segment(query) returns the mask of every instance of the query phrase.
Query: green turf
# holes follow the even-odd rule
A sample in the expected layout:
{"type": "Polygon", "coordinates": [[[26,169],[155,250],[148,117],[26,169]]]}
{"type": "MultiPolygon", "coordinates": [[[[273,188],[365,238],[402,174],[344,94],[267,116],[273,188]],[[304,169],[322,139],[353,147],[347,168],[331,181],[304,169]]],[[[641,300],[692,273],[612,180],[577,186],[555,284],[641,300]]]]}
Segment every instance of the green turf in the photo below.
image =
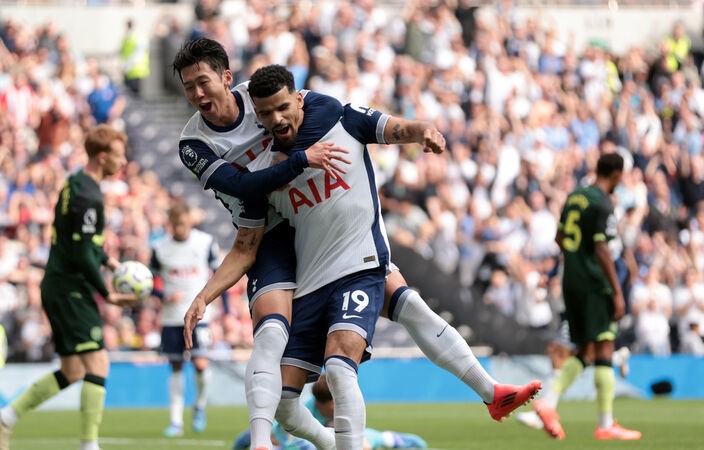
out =
{"type": "MultiPolygon", "coordinates": [[[[567,436],[564,442],[552,441],[543,432],[526,428],[511,418],[500,424],[492,421],[481,404],[368,404],[367,424],[375,428],[413,432],[425,438],[433,449],[462,449],[519,450],[559,448],[564,449],[657,449],[670,450],[703,448],[704,401],[681,401],[659,400],[647,401],[618,399],[615,408],[622,424],[643,431],[643,440],[639,442],[597,442],[592,437],[595,420],[595,404],[587,402],[564,402],[559,409],[567,436]]],[[[210,408],[208,412],[208,431],[202,435],[195,435],[188,429],[182,439],[167,440],[161,437],[161,431],[167,423],[167,410],[142,409],[136,410],[111,409],[106,411],[101,433],[103,437],[101,445],[104,450],[209,449],[228,449],[236,433],[246,427],[246,412],[244,408],[210,408]]],[[[40,411],[29,413],[19,422],[14,431],[11,450],[76,450],[78,446],[79,415],[75,411],[40,411]]]]}

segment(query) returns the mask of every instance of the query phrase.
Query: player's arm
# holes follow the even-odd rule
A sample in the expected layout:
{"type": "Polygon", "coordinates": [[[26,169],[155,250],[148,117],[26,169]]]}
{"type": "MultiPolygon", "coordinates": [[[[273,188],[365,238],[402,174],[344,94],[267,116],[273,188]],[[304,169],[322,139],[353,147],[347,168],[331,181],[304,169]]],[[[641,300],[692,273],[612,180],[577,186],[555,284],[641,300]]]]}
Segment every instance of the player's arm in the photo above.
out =
{"type": "Polygon", "coordinates": [[[562,229],[562,223],[561,221],[558,225],[558,229],[555,236],[555,241],[561,250],[563,250],[563,245],[564,233],[562,229]]]}
{"type": "MultiPolygon", "coordinates": [[[[156,281],[156,277],[161,277],[161,265],[156,248],[152,248],[152,253],[151,255],[149,267],[156,281]]],[[[163,302],[165,301],[163,289],[160,288],[161,283],[154,283],[154,287],[152,291],[152,295],[158,298],[163,302]]]]}
{"type": "Polygon", "coordinates": [[[120,265],[120,261],[113,257],[110,257],[106,255],[106,259],[104,259],[103,264],[104,265],[110,270],[114,272],[119,266],[120,265]]]}
{"type": "Polygon", "coordinates": [[[401,144],[408,143],[417,143],[423,146],[425,153],[432,152],[438,154],[445,151],[446,145],[445,139],[442,134],[432,123],[424,121],[416,121],[390,116],[385,126],[383,135],[385,143],[397,143],[401,144]]]}
{"type": "Polygon", "coordinates": [[[366,144],[372,143],[391,144],[417,143],[423,146],[425,152],[443,153],[446,146],[445,140],[441,133],[429,122],[408,120],[388,115],[368,107],[348,104],[343,107],[343,127],[360,142],[366,144]]]}
{"type": "Polygon", "coordinates": [[[78,197],[72,199],[69,208],[69,212],[72,216],[71,234],[72,238],[74,264],[92,286],[107,302],[120,306],[128,306],[133,304],[138,300],[135,294],[125,294],[108,291],[100,270],[102,263],[107,265],[111,262],[102,248],[102,236],[96,234],[94,226],[93,215],[88,213],[89,209],[97,209],[95,205],[91,205],[82,198],[78,197]]]}
{"type": "Polygon", "coordinates": [[[625,313],[625,302],[612,257],[608,245],[608,241],[616,236],[617,229],[615,216],[613,214],[613,207],[610,202],[606,201],[598,206],[595,228],[594,241],[594,248],[595,256],[602,270],[610,284],[613,290],[613,304],[614,308],[613,319],[618,321],[625,313]]]}
{"type": "Polygon", "coordinates": [[[286,185],[302,172],[306,167],[321,168],[329,172],[334,176],[334,170],[345,173],[334,161],[339,161],[349,163],[343,156],[348,151],[329,143],[317,143],[309,148],[304,152],[298,152],[290,157],[270,167],[252,172],[236,168],[223,159],[219,157],[203,142],[196,140],[183,140],[179,142],[180,150],[179,154],[182,162],[191,172],[197,176],[204,189],[213,189],[228,195],[244,200],[254,200],[286,185]]]}
{"type": "Polygon", "coordinates": [[[67,212],[70,216],[70,230],[64,230],[71,235],[73,261],[75,266],[86,279],[100,295],[107,299],[109,293],[100,271],[101,266],[107,257],[102,248],[103,238],[96,233],[96,212],[99,208],[85,197],[77,196],[72,196],[69,201],[69,207],[67,212]]]}
{"type": "Polygon", "coordinates": [[[614,292],[613,298],[614,310],[613,320],[618,320],[625,314],[625,303],[620,284],[616,272],[615,266],[611,257],[611,254],[606,241],[595,242],[595,255],[614,292]]]}
{"type": "Polygon", "coordinates": [[[240,227],[232,247],[217,270],[194,299],[184,317],[184,337],[187,349],[192,347],[192,332],[196,325],[203,317],[206,307],[214,300],[239,281],[242,277],[252,266],[256,260],[256,254],[264,234],[265,227],[261,226],[256,228],[248,228],[240,227]]]}

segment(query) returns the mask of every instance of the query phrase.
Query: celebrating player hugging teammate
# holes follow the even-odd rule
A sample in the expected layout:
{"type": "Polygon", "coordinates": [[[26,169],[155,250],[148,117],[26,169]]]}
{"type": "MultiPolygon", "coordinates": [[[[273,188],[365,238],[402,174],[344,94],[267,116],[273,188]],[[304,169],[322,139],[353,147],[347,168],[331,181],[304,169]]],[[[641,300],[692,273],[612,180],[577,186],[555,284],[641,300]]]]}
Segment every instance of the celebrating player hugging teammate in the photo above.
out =
{"type": "MultiPolygon", "coordinates": [[[[235,223],[239,220],[240,202],[269,192],[288,183],[307,166],[325,169],[331,176],[328,189],[336,183],[337,176],[346,174],[339,163],[346,162],[344,150],[327,142],[310,141],[305,153],[297,151],[278,164],[256,171],[250,162],[263,151],[272,135],[256,121],[253,104],[247,92],[247,82],[230,89],[232,75],[227,67],[228,59],[221,45],[209,39],[200,39],[186,43],[174,60],[174,69],[182,79],[185,95],[197,111],[183,130],[180,146],[182,163],[196,175],[205,189],[213,189],[231,212],[235,223]]],[[[195,325],[211,301],[236,282],[246,270],[249,276],[248,292],[255,326],[254,348],[246,373],[246,387],[253,447],[271,448],[271,426],[276,408],[299,410],[297,394],[286,390],[280,404],[281,386],[279,363],[288,339],[293,289],[296,285],[292,232],[270,208],[266,233],[260,228],[248,228],[241,223],[233,247],[214,276],[196,297],[186,318],[187,328],[195,325]]],[[[488,406],[491,416],[498,421],[532,397],[540,386],[538,381],[522,386],[500,385],[486,373],[458,332],[429,308],[418,293],[408,288],[400,272],[392,265],[392,271],[386,279],[383,315],[397,321],[405,327],[424,353],[436,364],[451,372],[479,394],[488,406]]],[[[445,149],[444,137],[430,124],[390,117],[383,127],[365,132],[384,140],[371,142],[400,143],[418,142],[427,151],[439,153],[445,149]]],[[[319,448],[333,448],[333,436],[302,411],[294,433],[311,441],[319,448]]],[[[324,182],[309,191],[310,197],[299,197],[300,206],[317,203],[316,193],[323,200],[326,191],[324,182]]],[[[280,134],[287,134],[289,130],[279,129],[280,134]]]]}

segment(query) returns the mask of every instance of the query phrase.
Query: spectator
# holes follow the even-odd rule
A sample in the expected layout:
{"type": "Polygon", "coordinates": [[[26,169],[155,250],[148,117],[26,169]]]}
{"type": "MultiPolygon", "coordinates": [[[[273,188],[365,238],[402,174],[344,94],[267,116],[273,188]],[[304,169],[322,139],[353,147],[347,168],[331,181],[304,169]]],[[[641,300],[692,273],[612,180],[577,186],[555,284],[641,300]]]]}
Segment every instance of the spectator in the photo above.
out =
{"type": "Polygon", "coordinates": [[[136,28],[135,23],[132,19],[128,19],[125,24],[126,29],[125,34],[121,42],[120,55],[123,65],[123,69],[124,83],[128,90],[137,97],[141,96],[143,80],[147,78],[150,70],[149,66],[150,62],[149,51],[149,38],[141,33],[136,28]]]}
{"type": "MultiPolygon", "coordinates": [[[[619,224],[624,248],[634,253],[627,277],[635,282],[639,272],[668,261],[661,269],[660,282],[673,292],[677,309],[679,288],[685,290],[688,266],[704,274],[704,208],[702,202],[701,118],[704,114],[704,94],[684,28],[674,23],[671,37],[651,44],[644,40],[617,55],[595,41],[579,49],[539,16],[517,14],[515,8],[502,5],[479,7],[464,1],[453,3],[409,2],[398,19],[370,1],[276,4],[249,1],[245,17],[228,16],[218,0],[200,0],[195,4],[197,25],[172,24],[171,31],[215,35],[231,47],[231,65],[240,80],[274,57],[295,71],[297,87],[322,89],[344,100],[365,102],[382,111],[436,122],[448,140],[450,153],[430,163],[411,147],[390,147],[374,153],[382,192],[381,200],[390,238],[444,264],[444,269],[483,294],[494,270],[503,270],[511,318],[523,313],[520,292],[536,291],[530,277],[506,269],[510,261],[540,262],[551,250],[539,231],[554,221],[566,193],[587,180],[601,151],[618,151],[635,162],[615,196],[625,214],[619,224]]],[[[118,127],[126,99],[104,78],[105,70],[94,59],[85,61],[62,32],[49,24],[34,30],[20,22],[4,21],[2,29],[0,84],[0,222],[23,256],[39,263],[47,237],[47,214],[66,173],[82,165],[82,131],[94,121],[106,121],[118,127]],[[39,242],[24,236],[38,231],[44,238],[39,242]]],[[[163,214],[170,197],[157,178],[132,165],[118,183],[106,185],[106,213],[111,229],[106,230],[106,246],[112,256],[141,258],[143,244],[163,233],[163,214]]],[[[247,347],[247,311],[232,319],[233,311],[222,314],[219,324],[231,345],[247,347]]],[[[18,305],[27,304],[32,290],[31,277],[8,284],[18,299],[6,308],[6,321],[16,322],[18,305]]],[[[146,334],[160,325],[145,319],[146,334]]],[[[649,311],[645,302],[633,316],[649,311]]],[[[527,273],[543,273],[539,268],[528,266],[527,273]]]]}
{"type": "Polygon", "coordinates": [[[693,322],[689,324],[687,332],[682,336],[681,345],[681,353],[694,355],[695,356],[700,357],[704,356],[704,341],[702,341],[702,337],[700,331],[700,324],[697,322],[693,322]]]}
{"type": "Polygon", "coordinates": [[[691,40],[686,34],[683,22],[677,21],[673,27],[671,35],[666,37],[664,41],[665,48],[667,49],[667,55],[666,64],[669,71],[674,72],[679,69],[686,59],[689,54],[691,46],[691,40]]]}
{"type": "Polygon", "coordinates": [[[385,222],[388,233],[394,236],[398,243],[405,246],[413,248],[428,257],[432,256],[431,242],[435,232],[435,228],[428,215],[421,207],[414,203],[411,192],[407,192],[398,199],[398,208],[393,212],[386,215],[385,222]]]}
{"type": "Polygon", "coordinates": [[[494,269],[491,274],[489,286],[484,293],[483,300],[485,304],[495,305],[496,311],[506,316],[513,317],[515,310],[515,300],[512,290],[511,281],[507,273],[504,269],[494,269]]]}
{"type": "Polygon", "coordinates": [[[674,289],[673,296],[674,309],[677,317],[677,326],[680,342],[681,346],[686,334],[690,334],[691,330],[691,324],[695,323],[700,325],[704,324],[704,283],[702,283],[700,274],[695,268],[691,267],[684,273],[684,283],[678,286],[674,289]]]}
{"type": "Polygon", "coordinates": [[[125,99],[107,75],[98,68],[94,66],[93,79],[93,88],[87,98],[87,101],[91,111],[92,116],[96,124],[109,123],[113,123],[120,119],[125,107],[125,99]]]}
{"type": "Polygon", "coordinates": [[[662,274],[661,263],[656,262],[647,269],[643,279],[634,285],[631,292],[631,308],[636,320],[636,337],[635,350],[658,355],[670,355],[670,329],[669,320],[672,314],[672,293],[669,287],[662,282],[662,274]]]}

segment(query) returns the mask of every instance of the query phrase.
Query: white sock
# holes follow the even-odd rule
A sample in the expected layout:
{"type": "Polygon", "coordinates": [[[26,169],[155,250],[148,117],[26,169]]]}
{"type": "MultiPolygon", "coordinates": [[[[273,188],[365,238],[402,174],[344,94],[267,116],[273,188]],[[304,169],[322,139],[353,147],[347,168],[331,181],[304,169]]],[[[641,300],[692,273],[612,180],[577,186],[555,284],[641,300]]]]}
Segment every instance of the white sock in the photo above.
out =
{"type": "Polygon", "coordinates": [[[607,413],[600,413],[598,416],[599,427],[603,429],[611,428],[612,427],[614,422],[613,419],[613,415],[612,411],[607,413]]]}
{"type": "Polygon", "coordinates": [[[544,393],[541,398],[547,405],[556,410],[559,402],[560,395],[550,388],[551,389],[544,390],[544,393]]]}
{"type": "Polygon", "coordinates": [[[474,358],[476,361],[460,379],[468,386],[474,390],[482,399],[487,404],[492,403],[494,396],[494,388],[497,383],[484,369],[476,358],[474,358]]]}
{"type": "Polygon", "coordinates": [[[170,424],[182,427],[183,425],[184,401],[184,380],[183,373],[180,369],[179,371],[172,371],[169,381],[169,396],[170,400],[169,404],[170,418],[170,424]]]}
{"type": "Polygon", "coordinates": [[[80,450],[100,450],[100,448],[97,440],[93,440],[95,441],[85,441],[81,442],[80,446],[80,450]]]}
{"type": "Polygon", "coordinates": [[[288,333],[287,324],[283,323],[280,316],[264,317],[255,331],[253,348],[245,375],[245,383],[247,403],[249,414],[252,448],[262,447],[271,448],[271,432],[275,414],[281,396],[282,386],[280,364],[288,339],[288,333]]]}
{"type": "Polygon", "coordinates": [[[493,399],[494,387],[497,383],[483,368],[462,336],[443,319],[430,309],[418,293],[411,289],[407,289],[400,296],[393,315],[392,319],[405,327],[422,352],[435,364],[447,370],[460,379],[480,396],[484,402],[491,403],[493,399]]]}
{"type": "Polygon", "coordinates": [[[395,436],[394,436],[393,432],[389,431],[382,431],[381,436],[384,446],[388,448],[394,448],[396,444],[395,436]]]}
{"type": "Polygon", "coordinates": [[[312,415],[311,411],[300,402],[300,394],[288,390],[283,392],[276,414],[276,419],[286,431],[299,438],[305,439],[313,444],[318,450],[335,450],[335,437],[334,430],[324,426],[312,415]]]}
{"type": "Polygon", "coordinates": [[[19,418],[17,414],[12,407],[8,405],[0,409],[0,420],[9,428],[13,428],[19,418]]]}
{"type": "Polygon", "coordinates": [[[204,410],[206,406],[207,400],[207,393],[209,384],[211,377],[211,371],[209,367],[205,367],[207,368],[201,372],[196,371],[195,382],[196,380],[196,390],[197,396],[195,402],[195,408],[197,409],[204,410]]]}
{"type": "Polygon", "coordinates": [[[255,444],[253,440],[251,440],[251,436],[255,434],[259,436],[270,436],[271,434],[272,424],[265,419],[255,419],[250,422],[250,431],[251,449],[260,449],[264,448],[268,449],[272,449],[271,437],[268,437],[269,441],[264,440],[255,444]]]}
{"type": "Polygon", "coordinates": [[[348,359],[340,356],[335,355],[328,358],[325,364],[327,382],[335,405],[334,414],[335,441],[337,450],[358,450],[363,448],[366,414],[364,400],[358,382],[356,364],[348,359]]]}

